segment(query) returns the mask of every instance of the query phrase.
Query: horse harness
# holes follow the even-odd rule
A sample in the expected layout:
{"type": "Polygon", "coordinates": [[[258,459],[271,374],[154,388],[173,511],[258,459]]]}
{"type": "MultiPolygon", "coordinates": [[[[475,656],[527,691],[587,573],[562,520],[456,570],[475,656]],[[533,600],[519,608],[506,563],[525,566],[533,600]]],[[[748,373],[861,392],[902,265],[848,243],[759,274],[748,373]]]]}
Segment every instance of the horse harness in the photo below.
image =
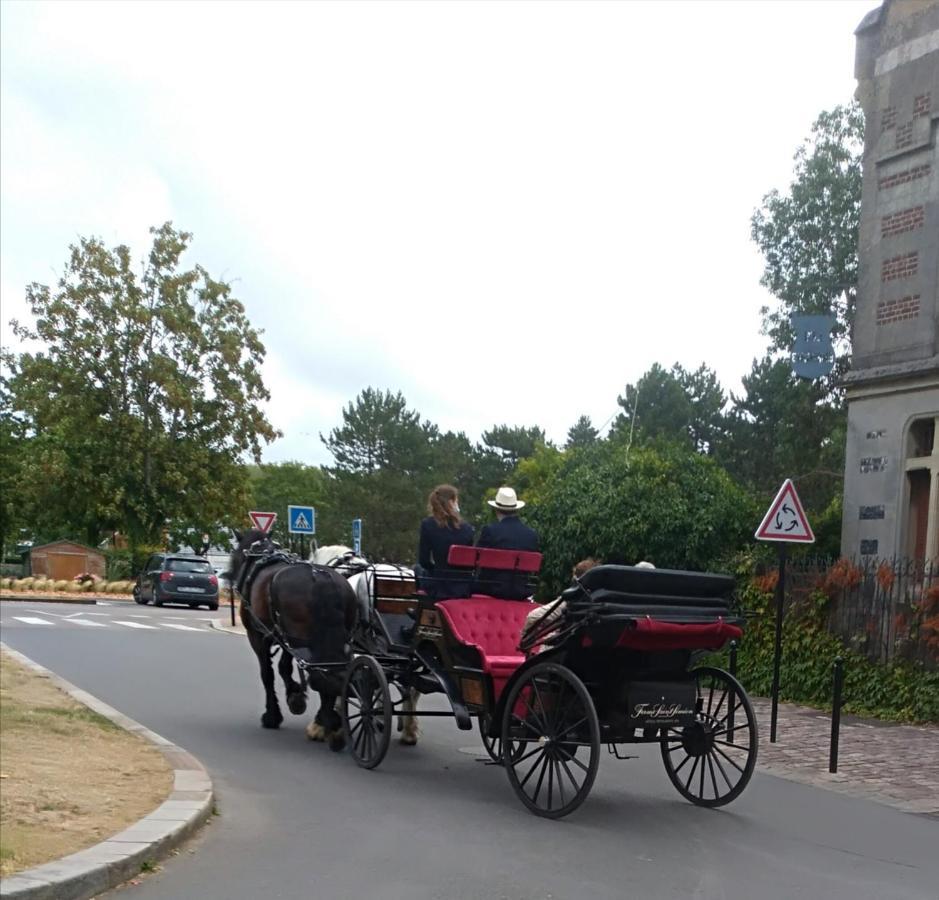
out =
{"type": "Polygon", "coordinates": [[[314,665],[313,647],[308,639],[289,634],[283,627],[279,596],[275,589],[278,578],[291,568],[303,567],[308,571],[313,582],[330,577],[329,570],[324,567],[315,565],[279,548],[262,547],[254,551],[248,550],[244,552],[245,559],[236,586],[243,599],[243,603],[258,630],[273,641],[271,652],[272,656],[279,650],[288,652],[298,661],[302,678],[304,665],[314,665]],[[270,608],[273,628],[268,628],[261,620],[251,606],[250,599],[253,588],[260,573],[274,566],[282,566],[271,579],[270,592],[270,608]]]}

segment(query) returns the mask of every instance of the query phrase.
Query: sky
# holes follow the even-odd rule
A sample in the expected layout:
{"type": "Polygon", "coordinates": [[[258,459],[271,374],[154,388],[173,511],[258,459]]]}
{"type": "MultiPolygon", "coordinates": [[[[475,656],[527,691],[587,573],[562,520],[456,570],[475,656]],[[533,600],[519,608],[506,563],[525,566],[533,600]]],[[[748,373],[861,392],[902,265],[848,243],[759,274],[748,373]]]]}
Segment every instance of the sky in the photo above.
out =
{"type": "Polygon", "coordinates": [[[16,350],[9,319],[29,320],[25,284],[56,282],[71,244],[90,234],[145,255],[150,227],[168,220],[195,235],[187,259],[230,281],[265,343],[269,419],[284,435],[264,450],[265,461],[331,462],[320,436],[341,423],[342,408],[367,386],[403,392],[410,406],[442,428],[465,431],[474,440],[492,424],[541,425],[558,444],[583,413],[601,427],[618,411],[617,396],[655,362],[695,368],[704,361],[732,391],[766,348],[759,310],[773,299],[759,284],[763,262],[749,235],[751,214],[766,192],[789,184],[793,155],[818,113],[853,97],[854,29],[876,2],[392,2],[2,2],[0,6],[0,311],[2,344],[16,350]]]}

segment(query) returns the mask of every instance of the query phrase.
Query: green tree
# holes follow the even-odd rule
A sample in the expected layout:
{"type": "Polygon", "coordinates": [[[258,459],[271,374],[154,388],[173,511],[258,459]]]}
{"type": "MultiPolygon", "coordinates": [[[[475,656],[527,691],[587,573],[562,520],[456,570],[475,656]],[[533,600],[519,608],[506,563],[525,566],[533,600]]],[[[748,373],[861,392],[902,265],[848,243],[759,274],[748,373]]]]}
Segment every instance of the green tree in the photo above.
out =
{"type": "MultiPolygon", "coordinates": [[[[441,435],[437,426],[421,418],[417,411],[409,409],[403,394],[366,388],[343,409],[343,422],[323,438],[335,460],[335,465],[328,468],[329,501],[339,524],[336,540],[347,543],[351,541],[351,519],[363,518],[363,547],[370,558],[406,562],[416,557],[418,527],[429,491],[441,476],[441,468],[451,466],[470,446],[466,437],[449,433],[441,435]]],[[[460,473],[447,468],[445,480],[457,479],[460,473]]]]}
{"type": "Polygon", "coordinates": [[[813,125],[809,137],[796,152],[793,180],[787,192],[770,191],[751,219],[751,234],[764,256],[765,266],[761,282],[780,302],[776,309],[763,308],[764,328],[775,350],[787,352],[793,340],[788,318],[790,314],[834,314],[837,318],[835,333],[841,344],[838,372],[846,369],[856,297],[864,125],[863,113],[856,102],[821,113],[813,125]]]}
{"type": "Polygon", "coordinates": [[[804,504],[816,513],[824,510],[840,490],[844,464],[845,420],[843,409],[831,401],[825,384],[796,378],[787,360],[768,357],[754,361],[750,373],[742,379],[743,394],[733,397],[733,408],[728,418],[727,437],[718,450],[718,459],[737,480],[765,500],[771,497],[785,478],[794,478],[804,504]]]}
{"type": "Polygon", "coordinates": [[[576,423],[568,430],[565,447],[569,449],[583,448],[591,446],[599,439],[599,432],[593,425],[589,416],[583,415],[578,418],[576,423]]]}
{"type": "Polygon", "coordinates": [[[628,443],[671,442],[705,453],[711,452],[723,433],[726,398],[714,372],[703,364],[693,372],[689,372],[676,362],[669,371],[656,363],[634,384],[628,384],[623,394],[616,399],[623,411],[614,422],[613,431],[617,438],[628,443]]]}
{"type": "Polygon", "coordinates": [[[660,567],[700,570],[719,565],[722,560],[746,544],[754,526],[755,507],[741,488],[709,457],[678,446],[633,447],[627,455],[625,446],[615,441],[604,441],[585,451],[565,455],[560,465],[554,466],[538,490],[529,518],[540,533],[545,556],[543,575],[545,594],[550,597],[569,582],[571,567],[580,559],[590,555],[611,562],[632,564],[646,558],[660,567]]]}
{"type": "MultiPolygon", "coordinates": [[[[316,527],[318,535],[329,536],[338,526],[328,502],[329,496],[328,476],[318,467],[306,465],[297,461],[280,462],[248,467],[249,487],[251,509],[276,512],[278,516],[272,531],[273,537],[283,545],[300,549],[298,536],[289,534],[288,505],[313,505],[316,511],[316,527]]],[[[334,542],[320,539],[321,544],[334,542]]]]}
{"type": "Polygon", "coordinates": [[[229,284],[211,277],[203,267],[184,268],[181,261],[192,236],[167,224],[152,230],[153,243],[140,275],[136,275],[127,246],[109,249],[96,237],[72,245],[64,273],[54,289],[35,282],[26,289],[35,327],[13,323],[18,337],[42,345],[40,350],[6,355],[11,409],[29,449],[23,480],[33,523],[39,532],[62,528],[94,545],[109,531],[121,530],[137,543],[157,542],[168,521],[181,536],[215,523],[241,519],[246,504],[243,456],[259,459],[261,445],[277,436],[260,406],[269,396],[259,372],[266,351],[229,284]]]}
{"type": "Polygon", "coordinates": [[[511,426],[503,424],[494,426],[482,434],[482,443],[500,459],[506,474],[514,470],[520,460],[533,455],[538,447],[545,444],[545,431],[537,426],[511,426]]]}

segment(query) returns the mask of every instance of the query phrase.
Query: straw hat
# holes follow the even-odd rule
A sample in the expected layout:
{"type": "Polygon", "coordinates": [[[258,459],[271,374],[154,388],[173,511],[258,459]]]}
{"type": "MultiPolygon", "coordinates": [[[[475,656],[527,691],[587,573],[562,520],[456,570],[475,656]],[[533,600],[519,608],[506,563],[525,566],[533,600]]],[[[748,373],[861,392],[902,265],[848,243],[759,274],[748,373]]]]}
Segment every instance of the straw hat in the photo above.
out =
{"type": "Polygon", "coordinates": [[[495,500],[491,500],[487,501],[490,506],[497,510],[508,512],[517,511],[521,509],[525,506],[525,502],[518,500],[515,490],[510,487],[504,486],[497,491],[495,500]]]}

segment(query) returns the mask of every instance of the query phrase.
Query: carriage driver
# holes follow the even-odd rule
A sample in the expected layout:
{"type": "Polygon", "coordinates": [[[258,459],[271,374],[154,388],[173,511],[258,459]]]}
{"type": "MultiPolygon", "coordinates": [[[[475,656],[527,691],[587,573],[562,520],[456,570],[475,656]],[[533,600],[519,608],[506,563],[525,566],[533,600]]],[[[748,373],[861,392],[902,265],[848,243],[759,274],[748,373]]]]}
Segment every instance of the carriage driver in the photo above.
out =
{"type": "MultiPolygon", "coordinates": [[[[487,501],[494,511],[498,521],[482,526],[476,546],[509,550],[538,551],[540,546],[539,535],[518,518],[518,513],[526,504],[519,500],[514,489],[504,485],[497,492],[495,499],[487,501]]],[[[504,599],[527,599],[531,593],[526,582],[518,580],[513,573],[488,570],[480,570],[480,579],[483,584],[485,592],[504,599]]]]}

